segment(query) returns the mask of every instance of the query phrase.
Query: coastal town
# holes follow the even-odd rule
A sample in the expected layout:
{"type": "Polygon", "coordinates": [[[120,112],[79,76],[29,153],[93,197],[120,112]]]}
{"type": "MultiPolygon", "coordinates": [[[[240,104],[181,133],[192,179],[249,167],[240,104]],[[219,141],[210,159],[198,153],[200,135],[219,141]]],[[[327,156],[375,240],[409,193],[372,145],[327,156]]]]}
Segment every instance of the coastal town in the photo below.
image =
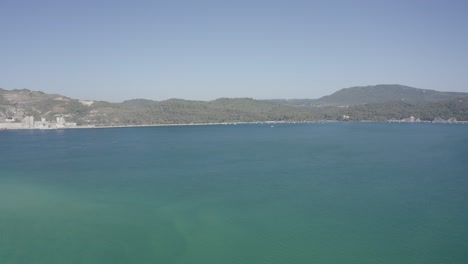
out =
{"type": "Polygon", "coordinates": [[[344,88],[332,94],[317,99],[271,100],[258,100],[250,98],[221,98],[209,101],[199,101],[176,99],[157,101],[146,99],[133,99],[120,102],[114,102],[74,99],[58,94],[51,94],[25,89],[7,90],[0,88],[0,130],[92,128],[150,126],[234,124],[278,123],[357,122],[427,123],[461,124],[468,122],[468,93],[433,91],[399,85],[376,85],[372,86],[344,88]]]}
{"type": "Polygon", "coordinates": [[[78,124],[71,122],[66,122],[64,115],[55,115],[55,121],[49,121],[45,118],[41,116],[41,119],[36,121],[34,116],[26,116],[19,120],[14,117],[9,117],[5,118],[4,122],[0,122],[0,129],[47,129],[55,129],[72,128],[76,128],[78,124]]]}
{"type": "MultiPolygon", "coordinates": [[[[59,129],[82,128],[94,128],[117,127],[163,126],[193,125],[226,125],[249,124],[274,124],[297,123],[307,123],[338,122],[340,121],[331,121],[329,120],[317,121],[290,122],[280,121],[245,122],[229,122],[221,123],[217,122],[213,123],[198,123],[176,124],[159,124],[137,125],[118,125],[104,126],[106,125],[98,126],[92,125],[78,126],[77,123],[71,122],[66,122],[64,115],[57,115],[55,121],[48,121],[42,117],[40,121],[35,121],[34,116],[25,116],[21,121],[13,117],[6,117],[4,122],[0,122],[0,130],[4,130],[11,129],[9,130],[26,129],[59,129]]],[[[426,123],[459,124],[466,124],[466,121],[459,121],[454,118],[450,118],[446,120],[441,118],[437,118],[432,121],[423,121],[420,119],[412,116],[401,120],[393,119],[388,120],[389,123],[426,123]]],[[[344,115],[341,121],[348,122],[350,121],[350,116],[344,115]]],[[[357,121],[360,122],[370,122],[368,121],[357,121]]]]}

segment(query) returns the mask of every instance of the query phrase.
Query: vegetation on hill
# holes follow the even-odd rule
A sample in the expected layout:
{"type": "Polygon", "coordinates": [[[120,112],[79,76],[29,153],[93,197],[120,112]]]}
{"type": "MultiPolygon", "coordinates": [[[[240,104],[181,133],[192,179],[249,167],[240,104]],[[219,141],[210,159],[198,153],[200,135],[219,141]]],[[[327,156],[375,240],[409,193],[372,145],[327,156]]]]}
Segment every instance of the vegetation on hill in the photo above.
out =
{"type": "Polygon", "coordinates": [[[108,125],[123,123],[122,124],[142,125],[145,124],[168,124],[191,123],[244,122],[267,121],[273,120],[278,121],[294,121],[298,120],[305,121],[311,121],[316,120],[311,111],[304,109],[299,109],[270,102],[256,100],[247,98],[231,99],[227,99],[223,98],[208,102],[173,99],[159,102],[153,101],[145,101],[143,105],[135,105],[132,101],[129,107],[129,101],[123,103],[114,105],[104,111],[102,108],[98,110],[99,114],[94,118],[99,118],[98,123],[108,125]]]}
{"type": "Polygon", "coordinates": [[[399,120],[413,116],[423,121],[431,121],[437,118],[447,119],[451,118],[455,118],[458,120],[468,120],[468,97],[467,97],[438,102],[418,103],[408,103],[403,101],[395,102],[373,103],[349,107],[345,108],[341,108],[336,112],[334,117],[338,119],[344,115],[349,116],[351,121],[360,121],[365,120],[376,121],[399,120]]]}
{"type": "Polygon", "coordinates": [[[383,85],[353,87],[342,89],[330,95],[328,95],[318,99],[310,99],[272,100],[286,105],[312,107],[310,106],[347,106],[373,103],[394,102],[402,101],[408,103],[418,103],[442,101],[463,97],[467,97],[468,93],[452,92],[442,92],[431,90],[421,89],[400,85],[389,85],[381,84],[383,85]]]}
{"type": "MultiPolygon", "coordinates": [[[[373,102],[344,107],[332,106],[292,106],[276,101],[256,100],[249,98],[222,98],[208,102],[173,99],[162,101],[155,101],[143,99],[128,100],[121,103],[112,103],[101,101],[81,101],[54,94],[48,94],[27,90],[0,90],[0,116],[4,117],[11,116],[19,118],[32,114],[37,119],[44,117],[48,120],[54,120],[56,115],[64,115],[67,121],[75,122],[79,125],[140,125],[163,124],[200,123],[242,122],[281,121],[301,121],[342,120],[345,115],[352,121],[368,120],[373,121],[386,121],[392,119],[400,120],[412,116],[429,121],[439,118],[447,119],[453,117],[459,120],[468,121],[468,97],[438,101],[431,101],[436,99],[449,97],[465,93],[442,93],[433,91],[402,87],[398,87],[405,95],[414,94],[402,100],[391,100],[383,102],[373,102]],[[425,94],[422,98],[415,100],[416,94],[425,94]]],[[[339,94],[354,92],[368,94],[361,96],[370,102],[376,98],[390,98],[387,93],[379,96],[375,95],[382,89],[382,85],[374,91],[367,93],[368,88],[351,88],[339,91],[339,94]]],[[[397,98],[395,94],[403,95],[394,91],[392,98],[397,98]]]]}

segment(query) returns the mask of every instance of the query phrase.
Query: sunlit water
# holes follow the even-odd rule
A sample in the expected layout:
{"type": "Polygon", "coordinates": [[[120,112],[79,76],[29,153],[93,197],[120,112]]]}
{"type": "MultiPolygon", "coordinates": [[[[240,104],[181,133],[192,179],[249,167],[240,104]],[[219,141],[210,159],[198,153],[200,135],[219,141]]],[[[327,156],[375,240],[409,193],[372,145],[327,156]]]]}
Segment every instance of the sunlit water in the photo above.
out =
{"type": "Polygon", "coordinates": [[[432,264],[468,264],[468,125],[345,123],[330,124],[203,126],[33,131],[0,131],[0,263],[35,263],[39,264],[68,263],[189,263],[218,264],[281,263],[432,264]]]}

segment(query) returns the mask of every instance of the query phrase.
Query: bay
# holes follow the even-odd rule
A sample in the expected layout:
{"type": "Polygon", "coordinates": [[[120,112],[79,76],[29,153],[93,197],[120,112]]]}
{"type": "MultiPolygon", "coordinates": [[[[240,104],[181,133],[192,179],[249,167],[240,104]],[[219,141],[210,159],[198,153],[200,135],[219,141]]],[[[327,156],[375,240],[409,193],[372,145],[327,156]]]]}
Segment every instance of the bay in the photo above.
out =
{"type": "Polygon", "coordinates": [[[468,263],[468,126],[443,124],[317,123],[313,124],[264,124],[93,129],[0,131],[0,263],[307,263],[468,263]]]}

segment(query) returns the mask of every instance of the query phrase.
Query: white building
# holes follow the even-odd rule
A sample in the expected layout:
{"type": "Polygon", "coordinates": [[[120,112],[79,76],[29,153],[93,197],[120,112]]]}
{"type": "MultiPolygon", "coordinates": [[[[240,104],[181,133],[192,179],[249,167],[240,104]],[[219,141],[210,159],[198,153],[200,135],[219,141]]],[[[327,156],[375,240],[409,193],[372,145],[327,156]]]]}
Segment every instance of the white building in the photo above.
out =
{"type": "Polygon", "coordinates": [[[62,116],[56,116],[56,120],[57,126],[64,126],[65,124],[65,118],[62,116]]]}
{"type": "Polygon", "coordinates": [[[24,117],[23,122],[22,120],[23,128],[34,128],[34,116],[28,116],[24,117]]]}

